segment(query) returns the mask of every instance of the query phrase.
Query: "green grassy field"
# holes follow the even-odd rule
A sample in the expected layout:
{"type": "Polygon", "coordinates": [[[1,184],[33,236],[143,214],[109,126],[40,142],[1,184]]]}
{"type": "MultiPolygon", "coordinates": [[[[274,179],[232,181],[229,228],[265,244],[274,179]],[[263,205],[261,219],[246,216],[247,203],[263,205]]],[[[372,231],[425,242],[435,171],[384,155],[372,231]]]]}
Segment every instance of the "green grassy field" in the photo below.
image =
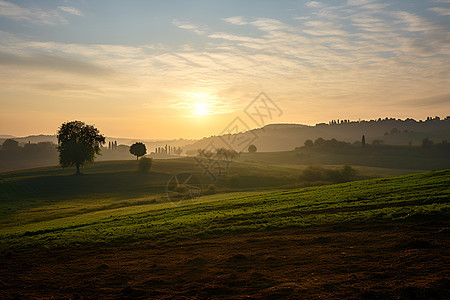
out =
{"type": "Polygon", "coordinates": [[[379,146],[367,145],[364,147],[347,144],[340,144],[336,142],[337,144],[328,146],[300,147],[293,151],[270,152],[242,153],[239,159],[241,161],[257,163],[260,162],[268,162],[278,164],[313,164],[335,165],[346,164],[387,168],[408,169],[435,170],[440,170],[450,168],[450,163],[449,150],[446,144],[440,144],[430,148],[426,148],[415,146],[405,146],[383,145],[379,146]]]}
{"type": "MultiPolygon", "coordinates": [[[[82,176],[72,176],[73,170],[64,170],[52,167],[0,173],[0,248],[35,247],[52,247],[134,241],[148,239],[162,242],[196,237],[205,238],[240,232],[258,231],[346,222],[362,222],[386,220],[401,220],[415,218],[448,218],[450,214],[450,170],[352,182],[342,184],[305,188],[294,188],[298,173],[304,166],[293,166],[235,163],[228,172],[250,178],[264,175],[265,181],[251,182],[240,189],[228,189],[218,183],[219,194],[172,202],[165,197],[165,184],[172,175],[181,172],[196,172],[200,177],[202,172],[190,158],[175,160],[156,160],[150,173],[144,175],[135,171],[136,163],[132,161],[102,162],[86,167],[82,176]],[[288,182],[289,189],[280,182],[288,182]]],[[[373,175],[396,175],[406,170],[399,171],[373,168],[359,168],[373,175]]]]}

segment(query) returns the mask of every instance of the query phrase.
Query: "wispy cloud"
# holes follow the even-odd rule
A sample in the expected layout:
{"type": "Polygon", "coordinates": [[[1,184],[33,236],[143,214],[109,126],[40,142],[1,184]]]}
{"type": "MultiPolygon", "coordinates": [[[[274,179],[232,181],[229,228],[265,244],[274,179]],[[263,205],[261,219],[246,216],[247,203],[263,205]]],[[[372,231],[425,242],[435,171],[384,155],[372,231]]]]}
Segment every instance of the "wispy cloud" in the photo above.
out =
{"type": "Polygon", "coordinates": [[[173,24],[177,27],[182,29],[189,30],[197,34],[204,34],[205,32],[206,31],[200,28],[200,27],[189,22],[176,20],[173,20],[172,24],[173,24]]]}
{"type": "Polygon", "coordinates": [[[246,31],[236,33],[236,27],[228,26],[215,31],[209,26],[174,19],[173,25],[200,35],[205,43],[201,48],[193,43],[170,47],[158,44],[134,46],[103,44],[70,44],[37,41],[13,36],[0,32],[0,69],[4,86],[15,84],[44,92],[84,90],[88,93],[101,93],[115,97],[123,96],[156,107],[178,109],[187,109],[198,94],[183,91],[200,90],[211,97],[207,99],[214,110],[222,112],[240,108],[240,99],[251,96],[262,89],[271,91],[286,102],[304,101],[311,106],[332,107],[337,100],[346,101],[347,105],[361,105],[370,100],[380,106],[396,99],[425,98],[445,89],[450,84],[447,61],[450,55],[450,33],[445,26],[406,10],[393,11],[375,1],[358,1],[354,0],[342,5],[315,5],[312,14],[291,19],[259,18],[233,16],[221,20],[233,25],[245,25],[246,31]],[[95,87],[92,83],[95,76],[95,87]]]}
{"type": "Polygon", "coordinates": [[[324,5],[320,2],[316,1],[309,1],[304,4],[308,7],[319,8],[323,6],[324,5]]]}
{"type": "Polygon", "coordinates": [[[346,2],[350,5],[365,5],[370,3],[374,1],[372,0],[349,0],[346,2]]]}
{"type": "Polygon", "coordinates": [[[450,8],[438,7],[432,7],[434,8],[430,8],[427,10],[432,11],[438,14],[443,16],[450,15],[450,8]]]}
{"type": "Polygon", "coordinates": [[[342,25],[331,22],[317,21],[310,21],[303,23],[310,28],[304,29],[303,32],[316,36],[343,36],[348,35],[348,32],[339,29],[342,25]]]}
{"type": "Polygon", "coordinates": [[[0,15],[16,21],[25,21],[33,23],[49,25],[63,24],[67,24],[68,22],[60,13],[57,9],[45,11],[37,7],[30,8],[22,7],[13,3],[1,0],[0,1],[0,15]]]}
{"type": "Polygon", "coordinates": [[[275,31],[297,31],[297,29],[296,28],[276,19],[266,18],[260,18],[250,23],[259,29],[263,31],[268,31],[266,32],[275,31]]]}
{"type": "Polygon", "coordinates": [[[58,7],[60,10],[73,15],[77,16],[81,16],[83,15],[81,11],[78,9],[74,7],[66,6],[58,6],[58,7]]]}
{"type": "Polygon", "coordinates": [[[234,25],[245,25],[249,23],[243,20],[245,19],[241,16],[235,16],[233,17],[223,18],[224,21],[234,25]]]}
{"type": "Polygon", "coordinates": [[[34,53],[30,55],[20,55],[4,52],[0,52],[0,65],[13,66],[26,69],[25,70],[33,69],[58,71],[60,72],[75,73],[84,75],[103,76],[112,75],[112,70],[96,65],[88,61],[83,61],[79,59],[54,55],[43,53],[34,53]]]}

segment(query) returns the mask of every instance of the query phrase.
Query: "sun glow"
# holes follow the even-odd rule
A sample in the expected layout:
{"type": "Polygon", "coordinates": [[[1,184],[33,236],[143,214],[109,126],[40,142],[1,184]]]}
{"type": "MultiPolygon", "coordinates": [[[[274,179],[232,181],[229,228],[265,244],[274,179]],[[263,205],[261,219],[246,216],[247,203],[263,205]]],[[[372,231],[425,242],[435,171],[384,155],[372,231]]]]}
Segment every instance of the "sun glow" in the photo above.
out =
{"type": "Polygon", "coordinates": [[[186,93],[184,96],[186,100],[190,103],[191,108],[191,112],[193,116],[205,116],[213,114],[212,109],[212,105],[214,102],[215,97],[212,96],[211,93],[204,91],[198,92],[200,91],[195,91],[197,92],[186,93]]]}
{"type": "Polygon", "coordinates": [[[205,102],[198,102],[194,103],[194,114],[197,116],[202,116],[209,115],[210,113],[208,108],[208,104],[205,102]]]}

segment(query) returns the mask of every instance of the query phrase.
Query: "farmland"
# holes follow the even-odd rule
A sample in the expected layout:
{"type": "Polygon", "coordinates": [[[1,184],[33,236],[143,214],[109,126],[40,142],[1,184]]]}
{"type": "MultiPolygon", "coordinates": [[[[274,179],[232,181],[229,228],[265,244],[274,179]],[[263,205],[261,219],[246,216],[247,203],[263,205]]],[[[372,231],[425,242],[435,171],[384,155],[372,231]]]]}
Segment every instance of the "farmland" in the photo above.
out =
{"type": "MultiPolygon", "coordinates": [[[[3,266],[0,281],[8,295],[44,297],[72,297],[79,296],[102,297],[147,297],[152,295],[160,298],[195,297],[214,294],[224,297],[256,296],[264,290],[268,295],[299,296],[306,287],[311,297],[341,294],[345,296],[369,294],[390,296],[407,292],[411,285],[421,294],[443,296],[447,290],[441,288],[443,278],[448,278],[448,254],[444,254],[449,244],[448,234],[450,210],[450,171],[446,170],[355,181],[339,184],[301,188],[296,179],[303,166],[293,166],[235,163],[228,172],[248,175],[262,173],[271,180],[258,180],[245,186],[233,187],[217,182],[217,193],[194,198],[168,199],[165,192],[165,183],[177,170],[196,171],[199,178],[205,179],[192,162],[187,159],[155,161],[151,172],[143,175],[135,170],[136,165],[130,161],[97,163],[85,169],[82,176],[73,176],[71,171],[51,167],[2,173],[0,186],[2,214],[0,229],[3,266]],[[411,264],[411,268],[421,269],[420,260],[443,266],[423,275],[420,284],[413,280],[405,280],[406,273],[393,274],[379,259],[383,259],[395,269],[402,264],[411,264]],[[353,276],[378,276],[403,280],[401,284],[381,289],[371,280],[365,286],[353,285],[353,291],[344,285],[353,276]],[[61,290],[53,291],[57,283],[70,268],[71,283],[61,290]],[[90,289],[78,273],[90,274],[98,279],[90,289]],[[32,275],[37,271],[47,286],[38,289],[32,275]],[[336,259],[343,261],[329,269],[323,264],[336,259]],[[343,271],[348,263],[352,266],[346,275],[329,278],[343,271]],[[22,271],[16,270],[10,279],[8,270],[29,266],[22,271]],[[393,261],[398,246],[403,256],[393,261]],[[19,290],[18,284],[25,281],[28,287],[19,290]],[[69,257],[69,262],[58,261],[58,257],[69,257]],[[205,277],[193,274],[206,269],[205,277]],[[289,184],[278,184],[276,178],[281,178],[289,184]],[[178,286],[176,294],[170,284],[178,286]]],[[[358,170],[367,174],[400,175],[403,171],[365,167],[358,170]]]]}

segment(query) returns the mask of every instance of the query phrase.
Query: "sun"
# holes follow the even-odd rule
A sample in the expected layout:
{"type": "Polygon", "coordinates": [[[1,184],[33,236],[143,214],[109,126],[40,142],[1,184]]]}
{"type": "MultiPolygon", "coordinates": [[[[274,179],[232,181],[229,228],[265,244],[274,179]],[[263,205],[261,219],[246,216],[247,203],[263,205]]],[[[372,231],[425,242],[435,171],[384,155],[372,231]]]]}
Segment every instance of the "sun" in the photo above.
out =
{"type": "Polygon", "coordinates": [[[197,102],[195,103],[194,104],[194,114],[197,116],[205,116],[210,114],[208,107],[208,104],[204,102],[197,102]]]}

